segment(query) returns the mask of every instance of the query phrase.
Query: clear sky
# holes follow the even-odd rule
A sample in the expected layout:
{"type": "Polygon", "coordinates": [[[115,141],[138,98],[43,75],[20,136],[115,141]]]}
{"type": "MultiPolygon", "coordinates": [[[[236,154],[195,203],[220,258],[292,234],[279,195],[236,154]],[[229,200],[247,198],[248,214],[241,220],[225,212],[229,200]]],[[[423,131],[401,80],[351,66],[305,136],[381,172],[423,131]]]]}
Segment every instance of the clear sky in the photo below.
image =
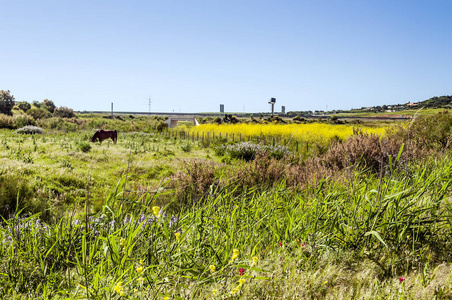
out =
{"type": "Polygon", "coordinates": [[[227,112],[269,112],[269,98],[276,98],[275,111],[280,111],[283,104],[287,111],[347,109],[378,105],[421,101],[431,97],[452,94],[452,0],[422,0],[288,1],[244,0],[163,0],[159,1],[71,0],[40,1],[0,0],[0,32],[2,41],[0,45],[0,90],[10,90],[18,102],[51,99],[58,106],[65,106],[78,110],[109,110],[112,101],[116,111],[149,111],[149,95],[151,99],[151,112],[216,112],[223,103],[227,112]]]}

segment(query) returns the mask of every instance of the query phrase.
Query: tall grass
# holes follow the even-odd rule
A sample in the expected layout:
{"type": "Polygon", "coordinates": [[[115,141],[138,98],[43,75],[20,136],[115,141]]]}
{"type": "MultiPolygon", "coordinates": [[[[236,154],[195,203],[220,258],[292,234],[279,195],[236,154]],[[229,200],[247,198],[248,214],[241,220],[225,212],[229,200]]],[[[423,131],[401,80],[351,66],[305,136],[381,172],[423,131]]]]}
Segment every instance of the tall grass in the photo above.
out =
{"type": "MultiPolygon", "coordinates": [[[[19,213],[0,228],[3,239],[0,249],[1,296],[20,295],[24,297],[81,298],[103,299],[108,298],[202,298],[249,297],[261,290],[263,298],[284,298],[297,296],[322,298],[337,294],[337,288],[342,286],[342,298],[353,295],[372,299],[379,287],[366,282],[366,287],[357,288],[358,281],[343,286],[339,276],[326,284],[317,283],[328,276],[311,271],[327,266],[331,268],[353,262],[367,261],[380,285],[386,282],[386,291],[397,292],[411,299],[424,288],[417,284],[411,289],[399,289],[397,277],[411,278],[414,269],[422,272],[426,286],[432,279],[434,267],[442,262],[450,262],[451,207],[448,200],[452,163],[448,158],[445,162],[431,161],[423,168],[412,167],[411,174],[396,171],[389,177],[364,177],[359,173],[347,184],[335,183],[325,179],[304,194],[292,194],[283,184],[262,192],[245,191],[238,197],[231,191],[212,190],[201,202],[182,209],[178,215],[169,216],[164,207],[156,208],[159,195],[136,198],[124,198],[124,181],[111,193],[100,212],[85,217],[66,216],[53,226],[41,224],[37,215],[22,218],[19,213]],[[310,286],[299,286],[297,279],[303,273],[311,282],[310,286]],[[325,261],[325,257],[348,257],[345,262],[325,261]],[[280,281],[290,287],[283,290],[280,281]]],[[[450,288],[445,284],[443,292],[450,293],[450,288]]]]}

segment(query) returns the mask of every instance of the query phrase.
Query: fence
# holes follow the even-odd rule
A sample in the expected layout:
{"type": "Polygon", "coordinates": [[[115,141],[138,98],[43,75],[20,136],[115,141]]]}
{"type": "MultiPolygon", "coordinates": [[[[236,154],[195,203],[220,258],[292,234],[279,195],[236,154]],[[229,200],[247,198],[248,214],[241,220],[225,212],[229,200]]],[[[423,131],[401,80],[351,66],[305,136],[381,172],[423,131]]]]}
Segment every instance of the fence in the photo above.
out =
{"type": "Polygon", "coordinates": [[[298,152],[303,151],[308,152],[310,146],[308,142],[303,142],[296,140],[278,137],[279,136],[266,136],[262,134],[257,136],[250,135],[246,136],[239,133],[226,133],[204,132],[192,132],[167,130],[159,132],[159,135],[170,139],[172,138],[176,140],[185,140],[189,142],[200,142],[204,145],[210,145],[211,142],[220,141],[225,142],[245,142],[247,141],[259,144],[272,145],[282,145],[288,147],[292,151],[298,152]]]}

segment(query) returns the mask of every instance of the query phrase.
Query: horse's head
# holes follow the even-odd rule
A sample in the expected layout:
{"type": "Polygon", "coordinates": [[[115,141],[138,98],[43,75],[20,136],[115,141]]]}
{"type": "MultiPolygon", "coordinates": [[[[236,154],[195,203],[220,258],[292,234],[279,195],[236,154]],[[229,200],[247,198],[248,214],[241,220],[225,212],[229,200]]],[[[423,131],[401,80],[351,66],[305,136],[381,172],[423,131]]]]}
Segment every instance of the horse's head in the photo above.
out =
{"type": "Polygon", "coordinates": [[[99,131],[95,131],[97,132],[92,136],[90,140],[91,142],[95,142],[98,138],[99,134],[99,131]]]}

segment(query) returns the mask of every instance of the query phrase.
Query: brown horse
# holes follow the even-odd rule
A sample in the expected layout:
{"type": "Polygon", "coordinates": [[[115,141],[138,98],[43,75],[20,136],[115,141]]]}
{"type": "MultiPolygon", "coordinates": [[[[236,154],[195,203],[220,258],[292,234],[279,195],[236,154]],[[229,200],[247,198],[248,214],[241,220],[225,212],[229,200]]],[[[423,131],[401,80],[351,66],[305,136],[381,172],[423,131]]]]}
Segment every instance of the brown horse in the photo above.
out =
{"type": "Polygon", "coordinates": [[[94,141],[99,140],[100,143],[102,143],[102,141],[106,139],[111,138],[114,143],[118,142],[117,141],[117,131],[115,130],[98,130],[93,136],[91,139],[91,142],[96,142],[94,141]]]}

